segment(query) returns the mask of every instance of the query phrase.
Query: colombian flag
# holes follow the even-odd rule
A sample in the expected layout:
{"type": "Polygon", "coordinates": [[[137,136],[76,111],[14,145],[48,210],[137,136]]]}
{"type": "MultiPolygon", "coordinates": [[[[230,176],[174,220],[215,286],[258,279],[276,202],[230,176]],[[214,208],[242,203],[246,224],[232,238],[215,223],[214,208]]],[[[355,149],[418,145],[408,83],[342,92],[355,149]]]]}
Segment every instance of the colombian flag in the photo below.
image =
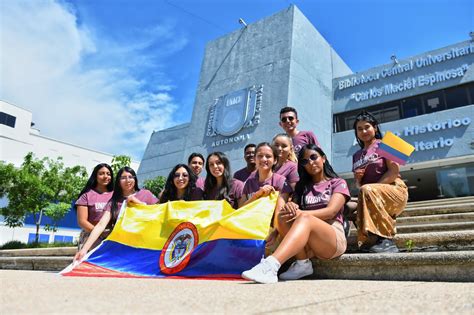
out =
{"type": "Polygon", "coordinates": [[[384,157],[401,165],[405,165],[409,157],[415,149],[412,145],[395,135],[389,131],[387,131],[378,147],[376,151],[378,155],[384,157]]]}
{"type": "Polygon", "coordinates": [[[139,277],[240,278],[241,273],[257,264],[264,254],[265,242],[278,195],[274,193],[267,197],[259,199],[235,211],[226,201],[195,201],[189,202],[177,201],[156,205],[139,205],[123,208],[112,232],[99,246],[88,254],[82,262],[77,265],[72,264],[60,273],[65,276],[139,277]]]}

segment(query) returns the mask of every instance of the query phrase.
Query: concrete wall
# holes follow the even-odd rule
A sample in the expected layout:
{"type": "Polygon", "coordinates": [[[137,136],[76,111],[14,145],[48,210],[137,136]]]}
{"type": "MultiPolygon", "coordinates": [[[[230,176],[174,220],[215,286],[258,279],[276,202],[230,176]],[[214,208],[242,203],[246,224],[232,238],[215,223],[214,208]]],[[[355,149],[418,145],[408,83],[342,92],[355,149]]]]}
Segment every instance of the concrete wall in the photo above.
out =
{"type": "Polygon", "coordinates": [[[404,98],[474,81],[474,42],[470,41],[467,41],[424,53],[398,61],[398,65],[391,63],[372,68],[368,70],[351,75],[338,78],[333,80],[334,90],[334,113],[344,112],[404,98]],[[420,84],[420,80],[425,81],[421,76],[426,78],[432,75],[455,70],[462,71],[462,76],[458,76],[431,84],[420,84]],[[341,90],[339,85],[341,81],[350,80],[363,77],[372,78],[378,75],[378,79],[341,90]],[[403,88],[401,91],[387,94],[385,89],[388,84],[397,85],[401,83],[403,88]],[[383,72],[386,74],[395,69],[406,66],[408,70],[389,76],[382,77],[383,72]],[[366,99],[358,102],[356,98],[350,98],[355,94],[359,97],[362,95],[357,93],[366,93],[370,96],[366,99]],[[425,63],[417,66],[417,61],[434,60],[431,65],[425,63]],[[414,86],[409,88],[404,83],[413,83],[414,79],[414,86]],[[378,90],[381,95],[377,96],[378,90]]]}
{"type": "Polygon", "coordinates": [[[244,166],[243,149],[247,143],[270,142],[274,135],[283,131],[278,125],[280,108],[288,105],[296,107],[299,113],[301,130],[313,130],[330,156],[332,122],[331,119],[332,79],[337,75],[349,74],[350,70],[319,33],[294,5],[289,8],[208,43],[203,61],[191,123],[156,132],[152,136],[139,169],[140,180],[158,175],[167,175],[171,167],[177,163],[186,161],[188,155],[195,151],[206,155],[214,151],[224,151],[231,160],[232,172],[244,166]],[[209,115],[209,110],[217,98],[252,86],[263,87],[261,110],[258,124],[241,130],[231,137],[243,136],[246,140],[235,143],[216,145],[214,144],[227,138],[223,136],[207,136],[206,131],[209,115]]]}

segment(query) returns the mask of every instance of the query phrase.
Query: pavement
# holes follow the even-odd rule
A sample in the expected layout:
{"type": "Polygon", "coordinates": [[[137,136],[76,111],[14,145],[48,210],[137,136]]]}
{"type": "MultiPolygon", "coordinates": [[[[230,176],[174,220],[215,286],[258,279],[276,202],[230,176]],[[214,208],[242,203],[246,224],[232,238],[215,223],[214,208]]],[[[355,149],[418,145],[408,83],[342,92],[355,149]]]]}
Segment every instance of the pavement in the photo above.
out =
{"type": "Polygon", "coordinates": [[[453,313],[462,314],[474,314],[474,283],[383,281],[337,280],[305,280],[282,282],[270,285],[256,284],[244,281],[161,279],[84,278],[59,276],[55,273],[38,271],[0,270],[0,314],[27,314],[50,313],[64,314],[103,313],[131,313],[135,314],[150,313],[237,313],[241,314],[272,313],[351,313],[428,314],[453,313]]]}

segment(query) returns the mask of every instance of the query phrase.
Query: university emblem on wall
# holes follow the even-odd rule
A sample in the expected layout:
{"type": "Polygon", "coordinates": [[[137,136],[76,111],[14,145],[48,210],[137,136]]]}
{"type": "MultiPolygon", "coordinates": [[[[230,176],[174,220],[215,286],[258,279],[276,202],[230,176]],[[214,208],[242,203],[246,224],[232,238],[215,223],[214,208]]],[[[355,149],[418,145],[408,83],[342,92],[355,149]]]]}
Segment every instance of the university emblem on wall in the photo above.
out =
{"type": "Polygon", "coordinates": [[[210,137],[218,135],[226,136],[230,136],[235,134],[244,128],[252,127],[258,125],[260,119],[260,115],[262,99],[263,86],[254,86],[239,90],[217,98],[210,108],[206,135],[210,137]]]}

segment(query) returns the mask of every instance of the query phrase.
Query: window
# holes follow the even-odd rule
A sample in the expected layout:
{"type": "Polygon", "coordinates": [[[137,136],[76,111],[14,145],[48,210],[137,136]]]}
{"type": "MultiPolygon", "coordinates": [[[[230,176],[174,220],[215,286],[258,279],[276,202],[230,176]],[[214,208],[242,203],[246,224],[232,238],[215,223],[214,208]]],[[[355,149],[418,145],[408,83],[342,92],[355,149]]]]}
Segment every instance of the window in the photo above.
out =
{"type": "Polygon", "coordinates": [[[409,98],[401,100],[402,108],[402,117],[405,118],[414,117],[423,114],[421,100],[420,96],[417,96],[409,98]]]}
{"type": "Polygon", "coordinates": [[[3,112],[0,112],[0,124],[1,124],[14,128],[15,126],[16,121],[16,117],[3,112]]]}
{"type": "Polygon", "coordinates": [[[464,105],[469,104],[468,99],[468,95],[467,90],[465,86],[460,86],[462,87],[457,87],[445,90],[446,104],[447,109],[459,107],[464,105]]]}
{"type": "Polygon", "coordinates": [[[441,91],[437,91],[426,94],[423,97],[423,106],[425,113],[430,113],[435,112],[446,109],[444,98],[444,94],[442,90],[441,91]]]}
{"type": "Polygon", "coordinates": [[[71,236],[59,235],[55,235],[54,238],[54,243],[72,243],[73,241],[73,237],[71,236]]]}
{"type": "MultiPolygon", "coordinates": [[[[49,243],[49,239],[50,235],[48,234],[39,234],[39,243],[49,243]]],[[[28,238],[28,243],[32,243],[35,242],[36,234],[34,233],[29,233],[28,238]]]]}
{"type": "Polygon", "coordinates": [[[464,85],[423,94],[403,99],[359,109],[334,115],[334,119],[335,123],[334,127],[336,132],[340,132],[352,129],[355,118],[362,110],[366,110],[372,113],[380,123],[394,121],[403,118],[407,118],[448,109],[474,104],[474,83],[469,83],[464,85]]]}

